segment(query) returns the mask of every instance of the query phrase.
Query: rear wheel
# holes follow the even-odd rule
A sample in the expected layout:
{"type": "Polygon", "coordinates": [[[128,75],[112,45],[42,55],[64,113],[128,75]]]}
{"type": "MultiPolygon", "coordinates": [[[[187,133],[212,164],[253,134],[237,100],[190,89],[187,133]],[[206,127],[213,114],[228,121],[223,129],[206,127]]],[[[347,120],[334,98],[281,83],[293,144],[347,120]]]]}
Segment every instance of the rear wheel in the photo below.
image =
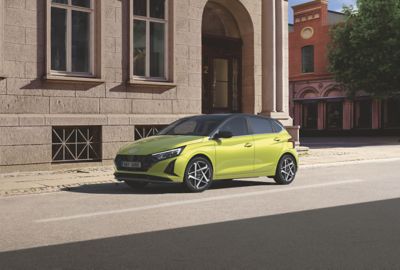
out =
{"type": "Polygon", "coordinates": [[[211,186],[213,174],[213,170],[212,166],[209,161],[205,158],[201,157],[194,157],[188,164],[186,168],[184,182],[188,190],[192,192],[201,192],[207,189],[211,186]]]}
{"type": "Polygon", "coordinates": [[[135,181],[125,181],[126,184],[130,187],[134,189],[139,189],[143,188],[148,184],[147,182],[135,181]]]}
{"type": "Polygon", "coordinates": [[[275,182],[281,185],[285,185],[289,184],[293,182],[295,178],[297,170],[297,166],[296,161],[294,157],[288,154],[286,154],[281,158],[279,162],[276,170],[276,174],[274,177],[275,182]]]}

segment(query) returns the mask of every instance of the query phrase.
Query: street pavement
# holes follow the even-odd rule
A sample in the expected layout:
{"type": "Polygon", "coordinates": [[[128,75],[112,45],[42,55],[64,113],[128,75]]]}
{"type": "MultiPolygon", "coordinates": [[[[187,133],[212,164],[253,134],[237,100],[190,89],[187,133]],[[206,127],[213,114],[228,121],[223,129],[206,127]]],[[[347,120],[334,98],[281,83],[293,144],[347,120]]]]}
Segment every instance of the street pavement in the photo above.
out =
{"type": "Polygon", "coordinates": [[[146,189],[138,191],[131,190],[125,184],[103,183],[71,187],[61,192],[5,197],[0,197],[0,269],[400,269],[400,160],[373,160],[339,165],[322,164],[301,169],[295,182],[288,186],[279,186],[266,178],[216,182],[210,190],[199,194],[185,193],[180,185],[153,185],[146,189]]]}
{"type": "MultiPolygon", "coordinates": [[[[300,159],[300,164],[302,168],[310,167],[318,165],[340,165],[351,162],[368,162],[372,160],[400,160],[400,137],[361,137],[331,138],[302,138],[302,144],[309,147],[308,153],[302,153],[300,159]]],[[[23,194],[42,193],[56,192],[65,189],[85,185],[113,183],[113,166],[102,166],[93,168],[65,169],[43,172],[23,172],[0,174],[0,196],[11,196],[23,194]]]]}

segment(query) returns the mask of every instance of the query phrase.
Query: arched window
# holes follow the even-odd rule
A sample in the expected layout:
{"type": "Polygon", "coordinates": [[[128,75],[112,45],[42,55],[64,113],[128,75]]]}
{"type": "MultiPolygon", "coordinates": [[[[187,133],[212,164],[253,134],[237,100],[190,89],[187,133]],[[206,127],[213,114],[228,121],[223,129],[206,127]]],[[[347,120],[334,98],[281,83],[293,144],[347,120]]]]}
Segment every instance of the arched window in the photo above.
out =
{"type": "Polygon", "coordinates": [[[306,46],[302,48],[302,73],[309,73],[314,72],[314,46],[310,45],[311,46],[306,46]]]}

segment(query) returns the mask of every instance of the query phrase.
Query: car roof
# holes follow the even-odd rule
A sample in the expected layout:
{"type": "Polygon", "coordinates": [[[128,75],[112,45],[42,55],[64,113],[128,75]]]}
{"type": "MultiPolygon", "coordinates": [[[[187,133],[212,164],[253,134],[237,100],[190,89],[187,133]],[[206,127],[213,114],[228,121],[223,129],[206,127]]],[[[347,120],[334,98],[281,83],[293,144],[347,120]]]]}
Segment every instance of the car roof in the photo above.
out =
{"type": "Polygon", "coordinates": [[[204,118],[211,117],[209,118],[215,117],[219,117],[227,119],[232,118],[237,116],[252,117],[256,117],[266,119],[272,119],[272,118],[261,115],[250,114],[246,113],[219,113],[217,114],[207,114],[197,115],[189,117],[187,118],[191,118],[204,117],[204,118]]]}

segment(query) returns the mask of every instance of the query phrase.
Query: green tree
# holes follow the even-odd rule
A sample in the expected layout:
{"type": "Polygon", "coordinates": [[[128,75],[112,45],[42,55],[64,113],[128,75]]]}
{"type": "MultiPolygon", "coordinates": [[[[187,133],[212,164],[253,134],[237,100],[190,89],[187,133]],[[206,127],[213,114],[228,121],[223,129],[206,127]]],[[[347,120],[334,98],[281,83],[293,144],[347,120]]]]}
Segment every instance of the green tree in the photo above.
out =
{"type": "Polygon", "coordinates": [[[357,0],[358,11],[351,7],[344,8],[346,18],[344,22],[333,27],[331,31],[331,36],[332,40],[329,51],[330,70],[335,74],[335,79],[344,86],[350,96],[354,96],[357,92],[361,90],[378,97],[385,97],[400,93],[400,0],[357,0]]]}

